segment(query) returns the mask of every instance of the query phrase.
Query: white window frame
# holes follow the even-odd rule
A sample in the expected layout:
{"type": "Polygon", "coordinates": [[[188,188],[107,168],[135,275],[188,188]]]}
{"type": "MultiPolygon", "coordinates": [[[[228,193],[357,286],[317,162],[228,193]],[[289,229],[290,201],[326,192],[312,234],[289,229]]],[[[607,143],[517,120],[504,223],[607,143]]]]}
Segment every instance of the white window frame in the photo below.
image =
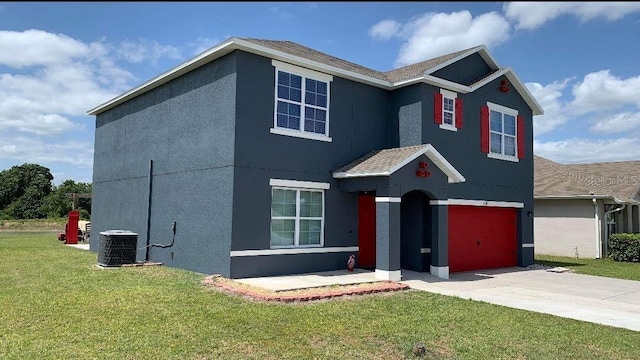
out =
{"type": "Polygon", "coordinates": [[[487,102],[487,105],[489,109],[488,130],[489,137],[488,142],[489,150],[487,157],[495,159],[515,162],[519,162],[518,155],[518,111],[495,103],[487,102]],[[504,150],[505,144],[504,137],[507,136],[511,137],[511,135],[505,135],[504,130],[504,117],[502,120],[502,132],[498,133],[492,130],[491,129],[491,111],[499,112],[504,116],[504,114],[515,116],[515,133],[514,137],[515,153],[513,156],[504,154],[504,150]],[[491,152],[491,133],[500,134],[502,138],[501,147],[501,154],[491,152]]]}
{"type": "Polygon", "coordinates": [[[313,248],[324,247],[325,210],[326,206],[325,199],[325,190],[330,189],[330,184],[326,183],[305,181],[274,179],[270,179],[272,199],[270,206],[271,209],[273,198],[273,190],[278,189],[296,191],[296,213],[295,217],[291,216],[279,216],[275,217],[271,213],[269,225],[270,224],[269,232],[270,236],[269,242],[271,249],[294,248],[313,248]],[[295,220],[294,235],[294,245],[285,245],[275,246],[271,244],[271,220],[295,220]],[[322,194],[322,208],[321,217],[300,217],[300,191],[318,192],[322,194]],[[320,220],[320,244],[309,244],[299,245],[300,225],[300,219],[320,220]]]}
{"type": "Polygon", "coordinates": [[[329,136],[330,132],[330,109],[331,83],[333,76],[293,65],[276,60],[272,60],[272,64],[275,68],[274,95],[274,113],[273,126],[269,133],[321,141],[331,142],[332,138],[329,136]],[[299,104],[301,109],[300,120],[300,130],[278,127],[277,122],[278,88],[278,72],[281,71],[302,77],[301,92],[301,99],[300,103],[287,100],[283,100],[292,103],[299,104]],[[327,84],[327,104],[326,109],[311,105],[305,104],[306,88],[306,78],[313,80],[324,82],[327,84]],[[321,134],[304,131],[305,111],[305,107],[310,107],[325,110],[326,112],[325,134],[321,134]]]}
{"type": "Polygon", "coordinates": [[[456,105],[457,93],[448,90],[440,89],[440,93],[442,96],[442,108],[440,109],[442,118],[442,124],[439,125],[439,128],[451,131],[458,131],[455,125],[456,121],[456,105]],[[453,102],[453,111],[449,111],[445,110],[445,98],[451,99],[453,102]],[[445,112],[450,112],[452,115],[452,124],[445,124],[445,112]]]}

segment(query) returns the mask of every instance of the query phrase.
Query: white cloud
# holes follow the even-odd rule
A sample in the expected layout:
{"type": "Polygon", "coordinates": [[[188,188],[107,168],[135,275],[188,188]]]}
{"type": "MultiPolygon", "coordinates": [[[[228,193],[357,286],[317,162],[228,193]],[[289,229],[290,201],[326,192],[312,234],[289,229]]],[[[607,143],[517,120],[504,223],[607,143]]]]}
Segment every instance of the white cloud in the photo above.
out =
{"type": "Polygon", "coordinates": [[[76,166],[82,168],[91,168],[93,163],[93,144],[89,142],[73,141],[66,141],[58,143],[45,142],[37,138],[18,137],[9,139],[0,137],[0,159],[5,159],[15,161],[15,163],[34,163],[43,164],[47,163],[66,164],[76,166]]]}
{"type": "Polygon", "coordinates": [[[615,109],[630,104],[640,106],[640,76],[632,77],[624,79],[611,75],[610,70],[603,70],[596,72],[587,74],[582,81],[573,86],[573,91],[574,99],[571,104],[571,111],[575,114],[584,114],[589,112],[615,109]]]}
{"type": "Polygon", "coordinates": [[[371,27],[368,32],[369,36],[377,40],[387,40],[394,36],[398,35],[401,28],[401,24],[394,20],[383,20],[378,23],[372,26],[371,27]]]}
{"type": "Polygon", "coordinates": [[[575,15],[580,21],[585,22],[598,18],[603,18],[609,21],[614,21],[619,19],[630,13],[640,11],[640,3],[636,2],[508,2],[503,5],[503,10],[508,18],[517,22],[517,27],[523,29],[534,29],[555,18],[565,15],[575,15]]]}
{"type": "Polygon", "coordinates": [[[544,110],[544,115],[534,116],[533,120],[534,124],[534,136],[548,132],[569,121],[569,119],[564,108],[564,104],[561,99],[564,90],[571,79],[566,79],[562,81],[556,81],[548,85],[544,85],[537,83],[526,83],[525,85],[535,98],[544,110]]]}
{"type": "Polygon", "coordinates": [[[534,153],[545,158],[562,163],[573,163],[596,162],[633,160],[640,159],[640,138],[636,137],[625,137],[613,139],[584,139],[576,138],[558,141],[554,141],[542,142],[534,139],[534,153]]]}
{"type": "Polygon", "coordinates": [[[590,129],[592,132],[601,133],[620,133],[635,129],[640,127],[640,112],[630,113],[632,112],[623,112],[605,118],[595,123],[590,129]]]}
{"type": "Polygon", "coordinates": [[[394,36],[400,38],[403,42],[398,56],[396,60],[396,66],[402,66],[422,61],[431,58],[479,45],[484,44],[490,47],[502,43],[508,39],[510,31],[510,25],[499,13],[492,12],[473,17],[469,11],[464,11],[449,13],[426,13],[411,19],[402,24],[390,19],[382,21],[369,28],[369,36],[378,39],[387,39],[394,36]]]}
{"type": "Polygon", "coordinates": [[[31,66],[38,66],[47,65],[70,61],[72,59],[82,57],[90,57],[93,50],[98,50],[102,47],[97,43],[92,43],[86,44],[76,40],[63,34],[55,34],[33,29],[21,32],[9,31],[0,31],[0,64],[6,65],[15,68],[21,68],[31,66]]]}
{"type": "Polygon", "coordinates": [[[126,40],[122,42],[116,50],[117,55],[121,58],[129,62],[138,64],[147,61],[154,65],[156,64],[160,58],[180,59],[182,58],[181,51],[179,48],[169,45],[162,45],[154,41],[149,41],[143,39],[136,41],[126,40]]]}

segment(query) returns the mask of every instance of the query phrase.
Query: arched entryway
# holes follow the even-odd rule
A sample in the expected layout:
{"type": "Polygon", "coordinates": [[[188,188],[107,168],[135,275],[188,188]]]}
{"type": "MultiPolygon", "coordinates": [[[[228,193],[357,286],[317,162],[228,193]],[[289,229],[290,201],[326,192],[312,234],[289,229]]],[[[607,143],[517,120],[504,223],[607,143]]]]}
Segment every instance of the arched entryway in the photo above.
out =
{"type": "Polygon", "coordinates": [[[402,196],[401,207],[401,268],[419,272],[428,271],[431,263],[431,237],[432,232],[431,223],[431,211],[429,203],[430,197],[422,191],[415,190],[408,193],[402,196]]]}

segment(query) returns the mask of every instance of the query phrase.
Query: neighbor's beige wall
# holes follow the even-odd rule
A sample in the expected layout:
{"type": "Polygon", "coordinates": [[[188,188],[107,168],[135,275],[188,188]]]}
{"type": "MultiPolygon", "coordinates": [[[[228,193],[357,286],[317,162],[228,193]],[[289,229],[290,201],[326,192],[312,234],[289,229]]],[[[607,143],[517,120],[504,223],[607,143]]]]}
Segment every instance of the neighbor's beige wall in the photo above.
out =
{"type": "Polygon", "coordinates": [[[534,200],[534,236],[535,254],[539,254],[576,257],[576,246],[579,258],[596,258],[596,232],[594,210],[594,206],[591,200],[534,200]]]}

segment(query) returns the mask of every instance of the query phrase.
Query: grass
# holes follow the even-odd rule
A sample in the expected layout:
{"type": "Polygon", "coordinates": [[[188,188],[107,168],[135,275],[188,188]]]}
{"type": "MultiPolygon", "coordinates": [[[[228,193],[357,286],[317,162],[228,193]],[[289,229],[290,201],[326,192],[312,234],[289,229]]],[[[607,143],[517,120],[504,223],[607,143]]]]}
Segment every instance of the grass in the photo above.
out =
{"type": "Polygon", "coordinates": [[[411,350],[416,343],[425,343],[427,351],[425,358],[440,359],[640,359],[640,344],[637,332],[478,302],[417,291],[334,300],[302,305],[253,302],[206,287],[200,283],[206,275],[160,266],[119,268],[104,270],[96,267],[97,257],[95,253],[64,246],[50,233],[0,233],[0,358],[5,359],[392,359],[414,358],[411,350]]]}
{"type": "Polygon", "coordinates": [[[589,259],[540,255],[536,255],[535,260],[536,263],[557,267],[564,267],[572,270],[577,273],[582,274],[609,277],[623,279],[636,280],[640,281],[640,263],[618,262],[612,260],[608,258],[600,259],[589,259]]]}
{"type": "Polygon", "coordinates": [[[67,220],[66,218],[62,218],[58,219],[30,219],[8,220],[0,220],[0,231],[58,231],[62,232],[64,231],[67,220]]]}

